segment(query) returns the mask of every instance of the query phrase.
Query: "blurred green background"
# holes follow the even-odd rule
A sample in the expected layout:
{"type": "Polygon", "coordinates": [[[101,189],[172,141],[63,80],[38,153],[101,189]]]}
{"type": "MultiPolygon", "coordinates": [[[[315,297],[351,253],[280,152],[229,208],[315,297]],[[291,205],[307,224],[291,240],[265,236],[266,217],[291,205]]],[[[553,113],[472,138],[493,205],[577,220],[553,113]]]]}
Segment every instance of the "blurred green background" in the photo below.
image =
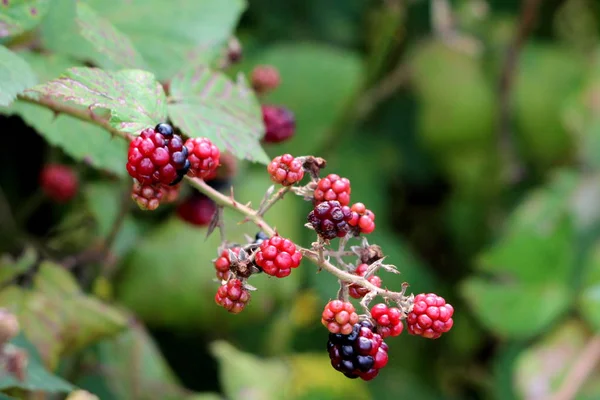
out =
{"type": "MultiPolygon", "coordinates": [[[[391,362],[369,383],[348,380],[331,368],[326,351],[327,333],[319,322],[322,306],[337,293],[337,281],[306,261],[286,279],[253,278],[258,289],[244,313],[232,316],[214,304],[215,283],[212,262],[220,239],[178,219],[170,205],[151,213],[139,211],[132,202],[123,218],[121,198],[127,199],[131,179],[124,175],[125,146],[114,140],[101,145],[117,147],[103,162],[116,167],[97,171],[93,162],[76,162],[69,147],[83,131],[93,137],[96,128],[68,125],[50,131],[35,110],[12,110],[19,116],[3,117],[3,144],[0,149],[0,277],[37,269],[37,275],[0,291],[0,306],[17,302],[26,340],[36,346],[47,369],[104,399],[480,399],[548,399],[571,382],[574,369],[588,378],[560,399],[600,399],[599,351],[600,301],[600,3],[592,0],[386,0],[250,0],[234,32],[243,46],[243,60],[227,70],[228,75],[249,74],[257,64],[271,64],[279,69],[283,83],[261,102],[287,107],[295,113],[298,131],[289,142],[264,147],[270,158],[288,151],[296,156],[312,154],[329,160],[326,171],[351,179],[353,202],[360,201],[376,213],[377,228],[368,241],[379,244],[401,275],[383,274],[384,286],[398,290],[405,280],[414,293],[435,292],[455,306],[453,330],[434,342],[405,334],[388,340],[391,362]],[[39,169],[49,160],[75,164],[82,181],[80,196],[67,206],[42,201],[29,217],[12,224],[12,214],[35,202],[39,169]],[[94,258],[93,251],[110,235],[114,220],[124,218],[107,260],[94,258]],[[88,292],[112,304],[114,315],[76,288],[76,281],[88,292]],[[76,257],[70,275],[57,265],[76,257]],[[592,368],[579,365],[582,354],[592,354],[592,368]],[[37,287],[35,299],[22,287],[37,287]]],[[[283,235],[309,247],[314,233],[303,227],[310,204],[291,197],[273,207],[266,218],[283,235]]],[[[30,63],[47,80],[80,60],[107,65],[74,49],[58,46],[49,23],[42,21],[42,38],[51,38],[44,60],[32,56],[30,63]]],[[[233,182],[237,199],[258,204],[270,182],[263,165],[242,162],[233,182]]],[[[202,29],[234,21],[244,5],[230,19],[228,2],[203,1],[202,29]]],[[[257,233],[253,226],[237,224],[240,216],[225,212],[230,241],[257,233]]],[[[184,0],[179,8],[163,17],[164,5],[148,6],[145,23],[187,13],[184,0]]],[[[96,1],[88,1],[125,32],[130,21],[96,1]]],[[[10,43],[15,49],[31,38],[27,32],[10,43]]],[[[166,55],[170,47],[155,46],[166,55]]]]}

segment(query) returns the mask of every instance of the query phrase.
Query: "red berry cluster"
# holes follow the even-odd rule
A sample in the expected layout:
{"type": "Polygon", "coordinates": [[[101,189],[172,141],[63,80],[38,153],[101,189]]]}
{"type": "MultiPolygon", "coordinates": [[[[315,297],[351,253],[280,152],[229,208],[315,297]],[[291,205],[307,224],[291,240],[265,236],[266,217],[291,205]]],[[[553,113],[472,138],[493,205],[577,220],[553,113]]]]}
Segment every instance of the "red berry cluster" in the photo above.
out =
{"type": "Polygon", "coordinates": [[[179,135],[174,134],[173,128],[169,125],[162,123],[153,128],[148,128],[142,131],[139,136],[130,142],[128,155],[127,170],[131,176],[143,185],[173,185],[179,182],[188,171],[191,163],[187,160],[188,151],[179,135]]]}
{"type": "Polygon", "coordinates": [[[251,83],[254,90],[259,94],[263,94],[267,92],[271,91],[275,89],[279,86],[281,80],[279,72],[276,68],[270,65],[257,65],[253,70],[251,74],[251,83]]]}
{"type": "Polygon", "coordinates": [[[354,228],[356,235],[361,234],[368,234],[373,232],[375,228],[375,215],[372,211],[367,209],[363,203],[356,203],[351,206],[352,216],[348,223],[354,228]]]}
{"type": "Polygon", "coordinates": [[[386,366],[388,361],[388,347],[381,336],[375,332],[373,325],[367,321],[363,321],[354,325],[350,334],[339,334],[330,333],[327,347],[332,366],[349,378],[360,378],[366,381],[371,380],[377,376],[380,369],[386,366]]]}
{"type": "Polygon", "coordinates": [[[330,332],[335,334],[340,333],[346,335],[351,333],[354,325],[358,322],[359,319],[354,307],[351,302],[344,302],[340,300],[333,300],[326,305],[323,312],[321,322],[330,332]]]}
{"type": "Polygon", "coordinates": [[[40,174],[39,180],[41,188],[47,197],[58,203],[65,203],[72,199],[77,193],[79,184],[77,176],[71,168],[65,165],[55,164],[49,164],[44,166],[40,174]]]}
{"type": "Polygon", "coordinates": [[[220,305],[230,312],[236,314],[242,311],[250,299],[250,294],[248,290],[244,288],[242,281],[237,279],[231,279],[225,284],[220,286],[215,296],[216,303],[220,305]]]}
{"type": "Polygon", "coordinates": [[[134,180],[131,197],[142,210],[154,210],[158,207],[163,196],[163,192],[162,187],[158,186],[159,185],[143,184],[135,180],[134,180]]]}
{"type": "Polygon", "coordinates": [[[230,248],[224,249],[221,253],[220,257],[214,260],[214,266],[216,270],[216,275],[219,280],[228,280],[230,276],[230,272],[231,262],[229,256],[229,251],[234,252],[234,254],[238,255],[242,247],[236,245],[230,248]]]}
{"type": "Polygon", "coordinates": [[[190,163],[189,174],[191,176],[196,176],[202,179],[209,177],[215,173],[219,165],[220,159],[220,151],[208,138],[190,138],[185,142],[185,146],[189,154],[189,159],[190,163]]]}
{"type": "Polygon", "coordinates": [[[294,243],[288,239],[275,235],[269,239],[262,241],[259,248],[255,254],[255,261],[258,266],[261,267],[266,274],[280,278],[290,275],[292,268],[297,268],[302,258],[302,254],[297,249],[294,243]]]}
{"type": "Polygon", "coordinates": [[[267,105],[262,105],[262,111],[263,121],[265,125],[265,134],[262,140],[267,143],[279,143],[289,139],[294,135],[296,124],[294,114],[287,108],[279,106],[267,105]]]}
{"type": "Polygon", "coordinates": [[[284,186],[290,186],[302,180],[304,172],[302,161],[298,158],[294,158],[291,154],[284,154],[284,155],[275,157],[267,167],[267,169],[273,181],[284,186]]]}
{"type": "Polygon", "coordinates": [[[340,205],[338,201],[333,200],[331,201],[325,201],[318,204],[315,207],[309,214],[307,219],[319,236],[328,240],[345,236],[350,230],[350,226],[348,223],[351,217],[351,211],[349,207],[340,205]]]}
{"type": "Polygon", "coordinates": [[[444,333],[449,331],[453,325],[453,321],[452,317],[454,310],[452,306],[446,303],[445,299],[433,293],[421,294],[415,296],[412,310],[407,316],[407,324],[409,333],[431,339],[437,339],[444,333]]]}
{"type": "Polygon", "coordinates": [[[317,187],[314,191],[314,200],[316,205],[322,202],[336,200],[343,206],[347,206],[350,202],[350,195],[351,191],[350,182],[347,178],[343,178],[335,174],[329,174],[328,176],[320,179],[317,184],[317,187]]]}
{"type": "Polygon", "coordinates": [[[399,309],[394,307],[390,308],[384,303],[379,303],[371,308],[371,317],[376,321],[377,331],[384,339],[390,336],[394,337],[400,335],[403,330],[403,325],[402,320],[403,314],[399,309]]]}
{"type": "MultiPolygon", "coordinates": [[[[351,284],[349,287],[349,294],[352,298],[359,299],[364,297],[369,291],[368,289],[356,284],[351,284]]],[[[353,273],[358,276],[364,277],[367,271],[369,266],[363,263],[358,265],[356,269],[353,273]]],[[[375,275],[370,275],[367,279],[370,283],[377,287],[381,287],[382,280],[379,276],[375,275]]]]}

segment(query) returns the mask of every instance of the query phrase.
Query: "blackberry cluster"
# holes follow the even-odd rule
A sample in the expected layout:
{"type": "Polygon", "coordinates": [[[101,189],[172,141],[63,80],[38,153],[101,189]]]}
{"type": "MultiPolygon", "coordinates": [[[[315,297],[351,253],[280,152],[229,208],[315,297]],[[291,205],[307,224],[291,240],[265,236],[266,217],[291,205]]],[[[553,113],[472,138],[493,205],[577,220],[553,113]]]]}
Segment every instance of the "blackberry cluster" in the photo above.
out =
{"type": "Polygon", "coordinates": [[[377,376],[381,368],[385,367],[388,361],[388,347],[379,334],[375,333],[373,325],[367,321],[363,321],[354,325],[352,332],[348,335],[330,333],[327,347],[333,368],[341,372],[348,378],[360,378],[366,381],[369,381],[377,376]]]}
{"type": "Polygon", "coordinates": [[[263,121],[265,126],[265,134],[262,140],[267,143],[279,143],[287,140],[294,136],[296,125],[295,116],[293,112],[286,108],[281,106],[263,105],[262,110],[263,121]]]}
{"type": "Polygon", "coordinates": [[[350,208],[347,206],[341,206],[338,201],[333,200],[331,201],[325,201],[318,204],[315,207],[309,214],[307,219],[319,236],[325,239],[332,239],[345,236],[350,230],[350,226],[348,223],[352,215],[350,208]]]}
{"type": "Polygon", "coordinates": [[[188,150],[184,145],[182,138],[174,133],[173,129],[169,124],[162,123],[153,128],[144,129],[140,135],[130,142],[128,155],[127,170],[130,175],[143,185],[177,185],[187,173],[191,165],[188,159],[188,150]]]}

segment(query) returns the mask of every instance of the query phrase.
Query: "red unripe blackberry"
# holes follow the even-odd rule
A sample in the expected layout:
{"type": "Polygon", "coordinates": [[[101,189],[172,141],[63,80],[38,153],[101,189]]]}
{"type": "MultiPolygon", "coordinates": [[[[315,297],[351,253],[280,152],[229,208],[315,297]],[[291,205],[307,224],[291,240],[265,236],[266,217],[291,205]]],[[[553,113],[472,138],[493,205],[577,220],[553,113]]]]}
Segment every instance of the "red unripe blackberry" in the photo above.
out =
{"type": "Polygon", "coordinates": [[[262,105],[262,111],[263,121],[265,125],[265,134],[262,140],[266,143],[277,143],[282,142],[292,137],[295,133],[296,126],[295,117],[292,111],[284,107],[268,105],[262,105]]]}
{"type": "Polygon", "coordinates": [[[273,66],[269,65],[257,65],[251,73],[251,83],[253,88],[258,94],[262,94],[271,91],[278,87],[281,81],[279,72],[277,68],[273,66]]]}
{"type": "Polygon", "coordinates": [[[390,336],[394,337],[400,335],[402,332],[404,327],[402,321],[402,312],[396,307],[388,308],[386,304],[380,302],[371,308],[371,316],[376,322],[376,329],[383,339],[384,339],[390,336]]]}
{"type": "Polygon", "coordinates": [[[177,207],[176,212],[181,219],[195,226],[208,226],[217,209],[216,205],[213,200],[202,194],[198,193],[193,193],[188,197],[177,207]]]}
{"type": "Polygon", "coordinates": [[[242,248],[239,246],[233,246],[235,247],[225,249],[222,251],[220,256],[214,262],[214,266],[216,270],[216,274],[217,278],[221,280],[225,280],[229,279],[230,273],[231,262],[229,256],[229,250],[233,251],[237,256],[242,248]]]}
{"type": "Polygon", "coordinates": [[[302,162],[299,158],[295,158],[289,154],[284,154],[284,155],[275,157],[267,167],[267,170],[271,177],[271,180],[284,186],[290,186],[303,179],[304,173],[302,162]]]}
{"type": "Polygon", "coordinates": [[[237,279],[231,279],[225,284],[220,286],[215,296],[216,303],[220,305],[230,312],[236,314],[242,311],[250,299],[250,292],[244,288],[242,282],[237,279]]]}
{"type": "Polygon", "coordinates": [[[238,166],[238,161],[234,156],[227,152],[220,153],[220,162],[219,166],[205,177],[204,180],[207,181],[215,179],[227,180],[233,177],[237,174],[238,166]]]}
{"type": "Polygon", "coordinates": [[[132,200],[134,200],[140,209],[152,211],[158,208],[164,195],[164,186],[157,184],[153,185],[147,184],[142,184],[134,179],[131,196],[132,200]]]}
{"type": "MultiPolygon", "coordinates": [[[[364,297],[370,290],[356,284],[351,284],[349,287],[349,294],[352,298],[359,299],[364,297]]],[[[358,265],[354,273],[355,275],[360,276],[364,276],[367,271],[369,266],[365,263],[358,265]]],[[[367,279],[370,283],[377,287],[381,287],[382,280],[379,276],[375,275],[370,275],[367,279]]]]}
{"type": "Polygon", "coordinates": [[[359,319],[354,307],[351,302],[344,302],[340,300],[331,300],[325,307],[322,313],[322,317],[321,322],[330,332],[335,334],[340,333],[344,335],[349,335],[352,331],[354,325],[358,323],[359,319]]]}
{"type": "Polygon", "coordinates": [[[42,190],[48,198],[58,203],[65,203],[72,199],[77,193],[79,185],[77,176],[71,168],[65,165],[55,164],[48,164],[43,167],[39,179],[40,185],[42,190]]]}
{"type": "Polygon", "coordinates": [[[356,203],[351,206],[352,216],[348,223],[353,227],[356,234],[357,235],[361,233],[364,234],[368,234],[374,231],[375,227],[375,215],[372,211],[367,209],[363,203],[356,203]]]}
{"type": "Polygon", "coordinates": [[[257,265],[263,269],[266,274],[280,278],[290,275],[292,268],[297,268],[302,258],[302,254],[297,249],[294,243],[288,239],[282,238],[278,234],[261,243],[259,248],[255,254],[255,261],[257,265]]]}
{"type": "Polygon", "coordinates": [[[184,143],[188,151],[188,158],[190,162],[190,167],[188,173],[191,176],[196,176],[202,179],[204,179],[212,175],[218,167],[220,162],[220,151],[208,138],[190,138],[184,143]]]}
{"type": "Polygon", "coordinates": [[[338,201],[326,201],[316,205],[314,209],[308,215],[307,220],[321,237],[325,239],[333,239],[337,237],[343,237],[350,231],[350,227],[347,222],[351,217],[351,211],[349,207],[345,206],[342,207],[338,201]]]}
{"type": "Polygon", "coordinates": [[[377,376],[380,369],[386,366],[388,361],[388,347],[380,335],[376,333],[371,323],[367,321],[363,321],[354,325],[352,332],[348,335],[330,333],[327,347],[332,366],[349,378],[360,378],[367,381],[371,380],[377,376]]]}
{"type": "Polygon", "coordinates": [[[406,317],[408,332],[413,335],[416,335],[431,339],[437,339],[444,333],[449,331],[453,325],[453,321],[452,317],[454,310],[452,306],[446,303],[445,299],[433,293],[427,294],[419,294],[414,298],[413,309],[406,317]]]}
{"type": "Polygon", "coordinates": [[[335,174],[329,174],[329,175],[319,180],[317,184],[317,187],[314,191],[314,196],[315,204],[326,201],[331,201],[336,200],[343,206],[347,206],[350,202],[350,195],[351,191],[350,182],[347,178],[343,178],[335,174]]]}
{"type": "Polygon", "coordinates": [[[158,184],[169,185],[178,183],[186,172],[189,167],[189,163],[187,162],[188,150],[183,146],[183,142],[180,136],[173,134],[172,128],[166,124],[160,124],[155,128],[148,128],[143,131],[130,142],[128,155],[127,170],[130,175],[144,185],[153,185],[158,184]],[[154,130],[158,129],[164,133],[160,133],[154,130]]]}

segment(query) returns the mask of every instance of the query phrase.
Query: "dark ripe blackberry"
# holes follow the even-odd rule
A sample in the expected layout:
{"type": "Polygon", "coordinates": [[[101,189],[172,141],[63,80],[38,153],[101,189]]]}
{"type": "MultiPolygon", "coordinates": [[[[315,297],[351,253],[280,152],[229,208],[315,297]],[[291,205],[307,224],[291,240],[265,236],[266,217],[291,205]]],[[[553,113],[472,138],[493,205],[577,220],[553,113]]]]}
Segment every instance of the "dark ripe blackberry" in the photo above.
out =
{"type": "Polygon", "coordinates": [[[388,348],[381,338],[381,336],[373,331],[373,325],[367,321],[363,321],[354,325],[352,331],[349,335],[335,334],[330,334],[327,347],[332,366],[349,378],[355,378],[359,377],[364,380],[370,380],[377,376],[379,369],[383,368],[387,363],[388,358],[387,353],[388,348]]]}
{"type": "Polygon", "coordinates": [[[268,240],[269,238],[270,237],[263,232],[261,231],[255,235],[255,239],[254,243],[257,244],[261,244],[264,240],[268,240]]]}
{"type": "Polygon", "coordinates": [[[159,123],[155,128],[154,130],[159,133],[166,137],[172,136],[174,133],[174,131],[171,125],[164,123],[159,123]]]}
{"type": "Polygon", "coordinates": [[[318,235],[325,239],[332,239],[345,236],[350,230],[348,222],[352,215],[350,208],[346,206],[341,206],[338,201],[333,200],[331,201],[325,201],[317,204],[307,217],[308,222],[312,225],[318,235]]]}

